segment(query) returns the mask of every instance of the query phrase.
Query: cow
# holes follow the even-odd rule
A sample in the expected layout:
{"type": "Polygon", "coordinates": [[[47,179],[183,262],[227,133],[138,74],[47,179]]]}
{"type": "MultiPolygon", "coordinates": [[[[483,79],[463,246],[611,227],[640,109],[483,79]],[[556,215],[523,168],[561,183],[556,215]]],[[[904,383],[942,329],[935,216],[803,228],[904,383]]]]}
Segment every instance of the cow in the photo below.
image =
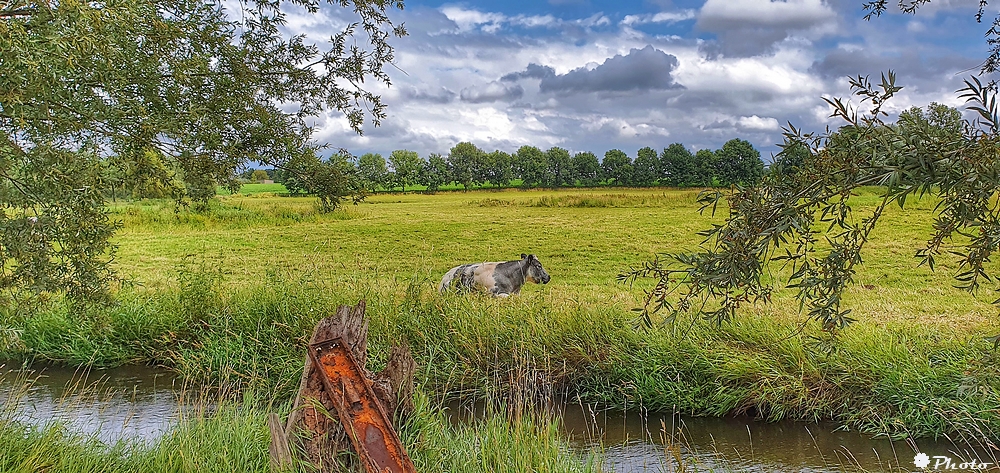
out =
{"type": "Polygon", "coordinates": [[[488,262],[456,266],[447,272],[440,283],[439,290],[442,294],[453,286],[459,292],[466,292],[476,289],[487,291],[495,297],[506,297],[512,294],[518,294],[526,280],[536,283],[547,284],[551,278],[534,254],[521,254],[521,260],[501,262],[488,262]]]}

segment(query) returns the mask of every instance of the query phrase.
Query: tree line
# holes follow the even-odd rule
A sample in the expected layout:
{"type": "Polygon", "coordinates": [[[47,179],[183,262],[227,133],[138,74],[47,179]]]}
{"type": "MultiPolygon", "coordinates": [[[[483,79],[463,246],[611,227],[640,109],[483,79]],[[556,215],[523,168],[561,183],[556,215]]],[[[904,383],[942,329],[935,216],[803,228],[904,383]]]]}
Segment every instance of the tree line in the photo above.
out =
{"type": "MultiPolygon", "coordinates": [[[[586,151],[573,154],[561,147],[552,147],[545,151],[535,146],[523,146],[513,153],[496,150],[488,153],[470,142],[462,142],[452,147],[447,155],[433,153],[423,159],[416,151],[394,150],[387,159],[378,153],[367,153],[355,158],[338,155],[330,158],[352,177],[357,188],[369,193],[385,190],[411,190],[416,186],[421,186],[432,192],[449,185],[456,185],[466,189],[488,187],[499,188],[517,185],[523,188],[537,188],[612,186],[644,187],[655,186],[688,187],[726,187],[734,184],[753,185],[760,181],[764,173],[764,165],[759,152],[748,141],[736,138],[729,141],[716,151],[704,149],[693,152],[680,143],[673,143],[659,152],[650,147],[640,148],[634,158],[620,149],[608,150],[600,160],[593,152],[586,151]]],[[[304,193],[309,191],[293,174],[277,169],[268,171],[275,182],[284,183],[291,193],[304,193]]],[[[244,177],[249,177],[255,170],[247,170],[244,177]]]]}

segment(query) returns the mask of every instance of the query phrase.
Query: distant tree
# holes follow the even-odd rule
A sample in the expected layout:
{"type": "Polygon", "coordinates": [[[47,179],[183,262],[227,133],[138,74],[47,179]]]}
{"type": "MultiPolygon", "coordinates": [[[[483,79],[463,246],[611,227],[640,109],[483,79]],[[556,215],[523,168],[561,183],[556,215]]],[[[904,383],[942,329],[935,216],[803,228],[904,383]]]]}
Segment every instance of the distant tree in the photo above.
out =
{"type": "Polygon", "coordinates": [[[660,155],[660,165],[662,182],[671,186],[678,186],[691,185],[700,179],[697,172],[694,155],[681,143],[674,143],[663,149],[660,155]]]}
{"type": "Polygon", "coordinates": [[[418,183],[419,175],[423,167],[423,163],[417,152],[405,150],[395,150],[390,155],[390,162],[393,168],[392,177],[392,181],[394,185],[399,185],[404,193],[407,185],[418,183]]]}
{"type": "Polygon", "coordinates": [[[581,185],[590,187],[598,185],[602,180],[602,169],[596,155],[591,152],[587,151],[578,153],[572,157],[575,174],[575,179],[580,181],[581,185]]]}
{"type": "Polygon", "coordinates": [[[655,150],[649,147],[644,147],[638,151],[637,157],[633,165],[632,181],[633,185],[644,187],[653,186],[659,178],[660,170],[660,161],[655,150]]]}
{"type": "Polygon", "coordinates": [[[257,169],[252,172],[250,180],[258,183],[269,179],[267,172],[261,169],[257,169]]]}
{"type": "Polygon", "coordinates": [[[509,185],[514,176],[513,165],[513,159],[511,155],[503,151],[496,150],[484,156],[483,165],[483,172],[485,180],[494,186],[499,187],[504,187],[509,185]]]}
{"type": "Polygon", "coordinates": [[[613,149],[606,152],[605,156],[602,162],[602,168],[606,177],[608,178],[610,184],[617,186],[626,186],[631,184],[631,177],[633,169],[631,161],[628,155],[622,151],[617,149],[613,149]]]}
{"type": "Polygon", "coordinates": [[[515,169],[522,180],[522,187],[529,188],[547,185],[551,180],[546,154],[536,147],[526,145],[519,148],[515,155],[515,169]]]}
{"type": "Polygon", "coordinates": [[[481,172],[483,159],[485,153],[480,149],[470,142],[460,142],[451,149],[447,160],[454,180],[463,185],[466,191],[476,183],[482,184],[484,180],[481,172]]]}
{"type": "Polygon", "coordinates": [[[716,176],[722,186],[729,186],[734,184],[753,185],[760,181],[764,173],[764,166],[759,153],[748,141],[736,138],[725,143],[721,149],[716,152],[716,176]]]}
{"type": "Polygon", "coordinates": [[[546,159],[549,170],[547,174],[551,180],[550,185],[556,187],[561,187],[567,185],[573,185],[575,172],[573,168],[572,158],[566,149],[558,147],[551,147],[546,153],[546,159]]]}
{"type": "Polygon", "coordinates": [[[694,164],[692,168],[691,181],[685,184],[694,186],[711,187],[716,185],[717,162],[718,158],[716,152],[706,149],[699,149],[694,156],[694,164]]]}
{"type": "Polygon", "coordinates": [[[375,153],[366,153],[359,158],[357,167],[359,176],[364,187],[372,193],[379,187],[389,188],[389,172],[387,168],[385,159],[379,154],[375,153]]]}
{"type": "Polygon", "coordinates": [[[792,175],[798,172],[811,154],[808,145],[801,143],[790,143],[774,156],[773,162],[768,172],[773,174],[792,175]]]}
{"type": "Polygon", "coordinates": [[[420,183],[426,186],[429,192],[436,192],[440,187],[454,181],[450,176],[449,167],[447,161],[439,154],[433,152],[423,164],[423,169],[420,175],[420,183]]]}

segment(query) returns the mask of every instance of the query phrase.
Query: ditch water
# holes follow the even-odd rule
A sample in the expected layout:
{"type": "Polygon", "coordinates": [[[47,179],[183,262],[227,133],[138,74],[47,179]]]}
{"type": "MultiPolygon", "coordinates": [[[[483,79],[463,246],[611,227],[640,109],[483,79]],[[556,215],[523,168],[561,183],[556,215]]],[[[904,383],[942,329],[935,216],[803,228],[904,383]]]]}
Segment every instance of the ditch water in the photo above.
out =
{"type": "MultiPolygon", "coordinates": [[[[596,411],[584,404],[568,403],[560,408],[562,428],[572,447],[582,455],[595,451],[601,452],[608,470],[617,472],[680,471],[693,467],[699,471],[813,472],[870,471],[918,471],[913,462],[914,444],[870,438],[862,434],[840,431],[835,424],[784,422],[767,423],[747,418],[681,418],[667,414],[596,411]]],[[[25,370],[0,367],[0,412],[24,423],[39,425],[57,421],[77,432],[92,435],[109,444],[121,439],[136,439],[150,443],[165,434],[191,404],[184,398],[182,386],[168,372],[147,367],[131,367],[83,372],[57,367],[48,367],[25,370]]],[[[995,458],[946,441],[917,440],[914,446],[931,457],[947,456],[956,464],[972,459],[992,463],[990,471],[1000,471],[995,458]]],[[[448,407],[453,422],[466,423],[481,419],[485,412],[482,405],[455,402],[448,407]]]]}
{"type": "Polygon", "coordinates": [[[58,422],[75,432],[95,436],[106,444],[112,444],[121,439],[135,439],[147,442],[153,441],[166,433],[177,421],[184,403],[181,395],[183,391],[168,371],[144,366],[130,366],[107,370],[76,371],[61,367],[37,367],[30,369],[12,369],[0,364],[0,413],[25,424],[36,425],[58,422]]]}

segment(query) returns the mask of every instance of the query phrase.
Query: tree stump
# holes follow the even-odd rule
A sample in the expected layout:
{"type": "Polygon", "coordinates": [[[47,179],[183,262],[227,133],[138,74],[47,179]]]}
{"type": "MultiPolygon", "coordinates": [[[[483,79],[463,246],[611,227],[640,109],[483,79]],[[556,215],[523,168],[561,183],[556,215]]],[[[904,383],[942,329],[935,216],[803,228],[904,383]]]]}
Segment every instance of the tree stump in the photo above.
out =
{"type": "MultiPolygon", "coordinates": [[[[339,454],[353,450],[352,444],[336,414],[333,403],[326,394],[319,370],[310,357],[305,355],[304,368],[298,392],[283,432],[275,434],[272,425],[272,451],[280,451],[280,446],[273,446],[275,442],[282,443],[281,436],[286,436],[294,452],[321,472],[341,471],[342,465],[336,460],[339,454]]],[[[309,342],[309,346],[340,337],[346,342],[384,411],[395,425],[412,411],[413,377],[416,365],[407,345],[393,347],[385,369],[373,376],[366,366],[366,359],[368,322],[365,316],[365,301],[361,300],[355,307],[340,306],[335,315],[322,319],[315,328],[309,342]]],[[[272,455],[272,464],[281,464],[276,461],[272,455]]]]}

